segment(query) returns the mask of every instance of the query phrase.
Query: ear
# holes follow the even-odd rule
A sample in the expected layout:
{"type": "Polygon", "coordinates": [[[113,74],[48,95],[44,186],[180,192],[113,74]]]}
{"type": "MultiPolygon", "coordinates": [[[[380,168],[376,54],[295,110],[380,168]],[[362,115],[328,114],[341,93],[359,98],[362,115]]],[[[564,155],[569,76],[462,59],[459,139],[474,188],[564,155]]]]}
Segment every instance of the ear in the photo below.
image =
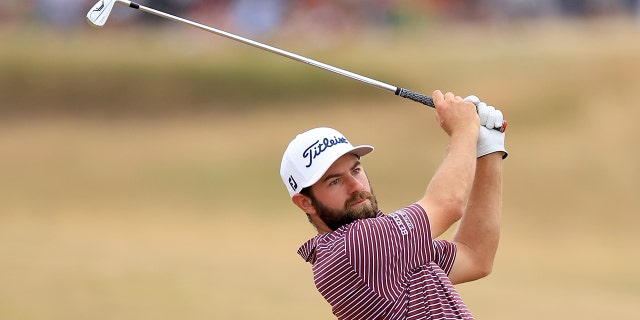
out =
{"type": "Polygon", "coordinates": [[[312,215],[316,213],[314,206],[312,204],[311,198],[308,197],[299,193],[295,194],[292,198],[292,202],[297,206],[303,211],[308,214],[312,214],[312,215]]]}

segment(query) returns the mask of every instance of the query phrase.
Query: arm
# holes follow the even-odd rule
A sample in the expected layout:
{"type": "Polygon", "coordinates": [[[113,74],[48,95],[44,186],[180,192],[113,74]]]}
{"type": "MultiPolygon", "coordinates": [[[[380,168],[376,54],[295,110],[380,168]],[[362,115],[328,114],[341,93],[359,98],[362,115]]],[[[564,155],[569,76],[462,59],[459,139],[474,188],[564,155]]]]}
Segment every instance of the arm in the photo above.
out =
{"type": "Polygon", "coordinates": [[[449,277],[454,284],[475,280],[486,276],[491,272],[499,241],[500,223],[502,207],[502,152],[495,152],[479,158],[478,157],[476,175],[466,211],[454,236],[453,242],[457,245],[457,255],[449,277]]]}
{"type": "Polygon", "coordinates": [[[450,137],[448,148],[444,159],[430,182],[424,195],[417,203],[423,207],[427,213],[431,228],[432,237],[436,238],[444,232],[454,223],[461,218],[470,194],[476,168],[476,150],[479,128],[479,119],[474,104],[463,101],[461,97],[454,97],[452,93],[443,94],[436,90],[433,94],[434,103],[436,107],[436,116],[442,128],[450,137]]]}

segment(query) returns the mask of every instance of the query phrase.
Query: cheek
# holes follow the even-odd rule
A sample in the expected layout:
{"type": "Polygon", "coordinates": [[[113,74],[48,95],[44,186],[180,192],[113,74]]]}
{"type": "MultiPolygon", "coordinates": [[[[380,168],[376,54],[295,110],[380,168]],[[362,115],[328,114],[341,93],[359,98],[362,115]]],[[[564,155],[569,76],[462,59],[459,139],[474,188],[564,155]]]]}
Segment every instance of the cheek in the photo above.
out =
{"type": "Polygon", "coordinates": [[[330,192],[326,191],[316,195],[317,200],[321,202],[325,206],[334,210],[343,209],[346,201],[348,197],[345,192],[339,192],[338,188],[330,192]]]}

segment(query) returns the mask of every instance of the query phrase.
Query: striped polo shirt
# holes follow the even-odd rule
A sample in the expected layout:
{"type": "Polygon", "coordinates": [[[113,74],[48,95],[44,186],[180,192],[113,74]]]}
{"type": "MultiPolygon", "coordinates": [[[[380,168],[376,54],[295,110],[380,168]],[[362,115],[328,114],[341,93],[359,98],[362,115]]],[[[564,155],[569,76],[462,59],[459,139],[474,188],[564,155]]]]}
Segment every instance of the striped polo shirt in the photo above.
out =
{"type": "Polygon", "coordinates": [[[333,313],[340,319],[474,319],[447,276],[451,269],[456,255],[456,245],[450,241],[432,239],[426,211],[418,204],[414,204],[386,216],[380,211],[376,218],[362,219],[341,227],[330,233],[317,235],[299,248],[298,252],[306,261],[311,263],[316,287],[332,307],[333,313]]]}

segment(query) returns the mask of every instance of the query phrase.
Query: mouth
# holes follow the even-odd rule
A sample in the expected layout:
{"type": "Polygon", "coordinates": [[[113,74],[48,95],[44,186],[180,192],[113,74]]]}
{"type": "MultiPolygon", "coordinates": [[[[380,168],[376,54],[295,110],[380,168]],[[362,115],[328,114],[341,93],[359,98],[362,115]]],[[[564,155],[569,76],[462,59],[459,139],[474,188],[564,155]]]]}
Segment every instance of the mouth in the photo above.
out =
{"type": "Polygon", "coordinates": [[[367,198],[364,198],[359,200],[355,202],[354,202],[349,206],[353,207],[356,207],[364,204],[368,201],[371,201],[367,198]]]}
{"type": "Polygon", "coordinates": [[[347,209],[351,208],[352,209],[360,207],[365,205],[370,206],[372,206],[375,200],[375,199],[371,193],[363,191],[358,194],[353,195],[353,196],[346,201],[345,204],[344,208],[347,209]]]}

